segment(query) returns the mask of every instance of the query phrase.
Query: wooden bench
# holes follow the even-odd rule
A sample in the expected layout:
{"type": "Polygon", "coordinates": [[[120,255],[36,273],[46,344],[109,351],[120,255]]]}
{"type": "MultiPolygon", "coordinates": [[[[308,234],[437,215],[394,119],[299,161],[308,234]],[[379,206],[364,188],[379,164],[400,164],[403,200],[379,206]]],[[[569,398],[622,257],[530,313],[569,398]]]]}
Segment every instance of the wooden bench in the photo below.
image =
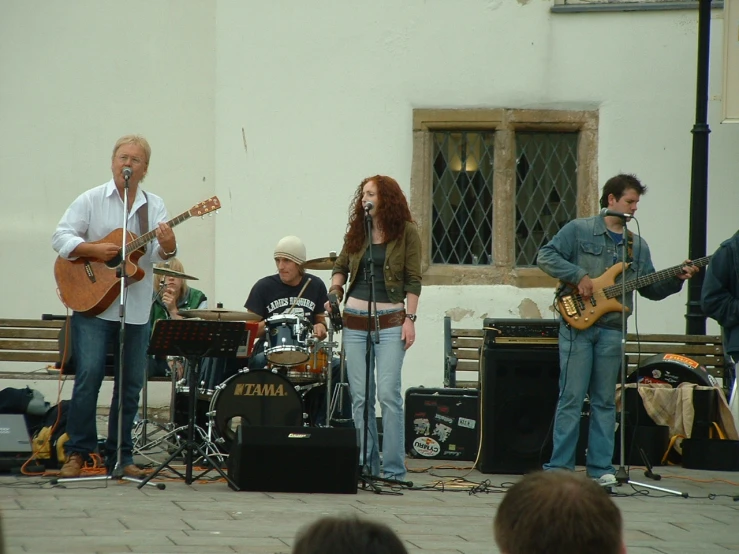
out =
{"type": "MultiPolygon", "coordinates": [[[[51,320],[41,319],[0,319],[0,362],[36,362],[40,366],[29,371],[0,371],[0,379],[18,379],[55,380],[59,378],[58,372],[38,371],[52,365],[59,369],[61,362],[61,358],[65,348],[64,342],[65,316],[52,316],[51,320]]],[[[112,363],[112,355],[109,352],[107,381],[111,379],[112,363]]],[[[169,377],[157,377],[148,377],[148,381],[171,381],[169,377]]],[[[66,346],[67,350],[66,361],[71,358],[71,343],[66,346]]],[[[64,374],[67,379],[74,379],[74,374],[64,374]]]]}
{"type": "MultiPolygon", "coordinates": [[[[643,334],[638,335],[631,333],[627,334],[626,351],[628,373],[632,372],[654,355],[669,353],[687,356],[705,367],[714,378],[722,379],[726,387],[725,373],[727,366],[724,355],[721,337],[716,335],[643,334]]],[[[450,317],[444,317],[444,387],[479,388],[482,351],[484,347],[484,332],[482,328],[476,329],[452,328],[450,317]]]]}
{"type": "MultiPolygon", "coordinates": [[[[59,336],[61,330],[65,323],[58,320],[24,319],[0,319],[0,361],[21,362],[36,362],[45,366],[59,363],[61,357],[60,353],[59,336]]],[[[4,371],[0,373],[1,378],[27,378],[32,372],[17,372],[13,373],[4,371]]],[[[48,378],[53,379],[57,376],[34,372],[34,378],[48,378]]]]}

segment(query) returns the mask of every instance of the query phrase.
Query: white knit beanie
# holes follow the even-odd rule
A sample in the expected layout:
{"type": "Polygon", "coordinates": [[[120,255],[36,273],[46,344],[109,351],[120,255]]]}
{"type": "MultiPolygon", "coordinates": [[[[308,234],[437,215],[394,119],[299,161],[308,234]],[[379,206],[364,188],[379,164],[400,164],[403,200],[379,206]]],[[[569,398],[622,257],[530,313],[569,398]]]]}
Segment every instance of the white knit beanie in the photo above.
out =
{"type": "Polygon", "coordinates": [[[296,236],[285,236],[277,244],[274,251],[274,258],[285,258],[293,261],[299,265],[306,263],[306,249],[301,239],[296,236]]]}

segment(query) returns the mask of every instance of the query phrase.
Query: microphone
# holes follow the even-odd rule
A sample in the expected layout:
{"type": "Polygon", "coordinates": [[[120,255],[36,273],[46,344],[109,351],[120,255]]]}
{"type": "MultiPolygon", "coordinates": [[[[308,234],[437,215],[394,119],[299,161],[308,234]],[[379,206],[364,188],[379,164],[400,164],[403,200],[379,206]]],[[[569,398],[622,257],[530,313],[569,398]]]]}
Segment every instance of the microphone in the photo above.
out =
{"type": "Polygon", "coordinates": [[[623,219],[627,221],[631,220],[634,216],[630,214],[614,211],[607,208],[603,208],[600,212],[601,215],[606,216],[610,216],[617,217],[623,219]]]}
{"type": "Polygon", "coordinates": [[[369,201],[365,203],[364,208],[365,212],[368,212],[374,208],[374,204],[370,201],[369,201]]]}
{"type": "Polygon", "coordinates": [[[132,169],[129,167],[124,167],[122,173],[125,180],[129,180],[132,175],[132,169]]]}

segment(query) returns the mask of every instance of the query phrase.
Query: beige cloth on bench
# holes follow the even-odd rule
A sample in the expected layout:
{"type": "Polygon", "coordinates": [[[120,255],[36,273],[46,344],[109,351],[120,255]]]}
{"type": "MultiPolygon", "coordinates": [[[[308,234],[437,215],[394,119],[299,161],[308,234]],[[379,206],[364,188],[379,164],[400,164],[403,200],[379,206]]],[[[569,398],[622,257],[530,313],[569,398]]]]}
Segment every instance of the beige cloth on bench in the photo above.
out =
{"type": "MultiPolygon", "coordinates": [[[[694,421],[693,390],[716,390],[718,399],[718,425],[726,439],[739,440],[739,435],[731,412],[722,389],[716,387],[700,386],[690,383],[680,383],[676,389],[667,384],[645,383],[639,383],[638,390],[646,412],[657,425],[664,425],[669,427],[670,436],[681,435],[690,438],[694,421]]],[[[621,411],[621,385],[617,383],[616,398],[616,404],[617,410],[621,411]]],[[[625,388],[633,388],[638,386],[634,383],[629,383],[625,388]]]]}

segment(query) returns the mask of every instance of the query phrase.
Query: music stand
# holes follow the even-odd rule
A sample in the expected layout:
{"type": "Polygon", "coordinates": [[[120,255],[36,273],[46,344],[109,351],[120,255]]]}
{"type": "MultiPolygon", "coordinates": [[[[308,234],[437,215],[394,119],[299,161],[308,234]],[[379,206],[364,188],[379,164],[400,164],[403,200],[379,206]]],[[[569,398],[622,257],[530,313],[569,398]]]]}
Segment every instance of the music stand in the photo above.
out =
{"type": "Polygon", "coordinates": [[[148,351],[150,355],[169,356],[178,355],[187,359],[190,369],[188,376],[188,413],[187,440],[165,461],[138,485],[139,489],[166,467],[185,480],[188,485],[213,469],[217,470],[234,490],[240,490],[222,469],[219,464],[215,463],[194,439],[198,377],[201,363],[203,357],[227,358],[235,356],[248,331],[243,322],[233,321],[183,319],[181,320],[160,320],[155,322],[148,351]],[[193,463],[195,450],[211,466],[193,478],[193,463]],[[185,450],[186,471],[185,476],[168,465],[179,455],[185,450]]]}

